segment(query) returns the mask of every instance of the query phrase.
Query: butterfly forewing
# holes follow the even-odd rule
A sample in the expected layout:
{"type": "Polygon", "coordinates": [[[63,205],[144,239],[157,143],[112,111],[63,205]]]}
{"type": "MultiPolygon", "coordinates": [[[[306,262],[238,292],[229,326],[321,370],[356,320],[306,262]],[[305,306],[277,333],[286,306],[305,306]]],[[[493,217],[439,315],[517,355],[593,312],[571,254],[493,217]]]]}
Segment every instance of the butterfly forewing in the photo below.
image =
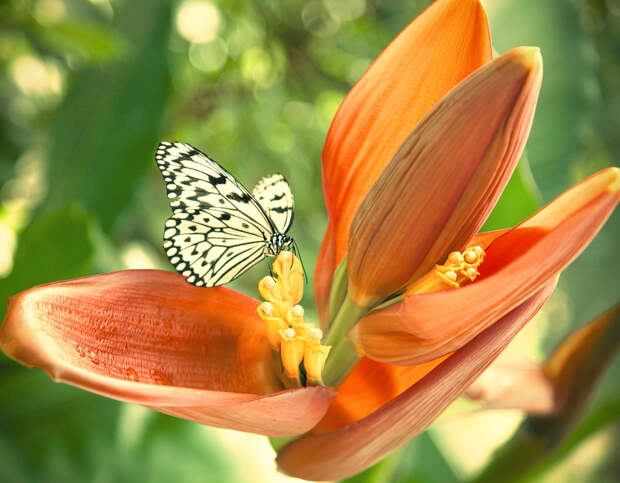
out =
{"type": "Polygon", "coordinates": [[[264,177],[258,182],[253,191],[253,195],[280,233],[286,233],[292,224],[294,212],[294,201],[292,192],[286,178],[281,174],[276,174],[264,177]]]}
{"type": "Polygon", "coordinates": [[[264,258],[266,243],[275,232],[273,223],[250,193],[229,173],[217,163],[190,145],[178,143],[161,143],[156,154],[156,160],[164,178],[173,214],[166,222],[164,234],[164,249],[175,269],[194,285],[210,287],[228,283],[264,258]]]}

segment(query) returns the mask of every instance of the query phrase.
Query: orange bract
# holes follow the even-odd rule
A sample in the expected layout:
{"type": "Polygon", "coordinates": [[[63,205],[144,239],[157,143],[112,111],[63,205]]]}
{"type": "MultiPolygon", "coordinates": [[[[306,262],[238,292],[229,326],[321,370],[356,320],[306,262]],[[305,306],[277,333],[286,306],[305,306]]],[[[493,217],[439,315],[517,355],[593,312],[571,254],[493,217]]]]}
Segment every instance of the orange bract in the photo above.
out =
{"type": "Polygon", "coordinates": [[[491,59],[491,46],[486,15],[478,0],[441,0],[434,3],[399,34],[381,54],[345,98],[331,124],[323,150],[323,189],[329,220],[329,224],[319,255],[315,272],[315,294],[321,320],[325,319],[332,273],[347,251],[350,224],[358,207],[379,175],[417,123],[448,91],[476,69],[491,59]]]}

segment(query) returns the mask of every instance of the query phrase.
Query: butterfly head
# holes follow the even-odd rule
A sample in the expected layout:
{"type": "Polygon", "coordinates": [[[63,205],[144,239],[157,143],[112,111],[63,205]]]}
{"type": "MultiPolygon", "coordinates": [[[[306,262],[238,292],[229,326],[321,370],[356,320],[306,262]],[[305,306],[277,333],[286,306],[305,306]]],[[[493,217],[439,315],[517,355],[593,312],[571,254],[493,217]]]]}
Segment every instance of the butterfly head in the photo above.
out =
{"type": "Polygon", "coordinates": [[[277,256],[281,252],[285,250],[291,251],[293,248],[295,243],[293,239],[289,236],[285,234],[280,233],[276,233],[271,236],[271,238],[266,245],[266,251],[267,255],[272,256],[277,256]]]}

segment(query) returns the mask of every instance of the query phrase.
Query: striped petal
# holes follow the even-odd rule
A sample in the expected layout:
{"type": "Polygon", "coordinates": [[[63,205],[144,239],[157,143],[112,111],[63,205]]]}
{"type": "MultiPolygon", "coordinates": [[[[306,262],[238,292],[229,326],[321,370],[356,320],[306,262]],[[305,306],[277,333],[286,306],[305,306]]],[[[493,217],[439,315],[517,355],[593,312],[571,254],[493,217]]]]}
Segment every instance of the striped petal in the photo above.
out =
{"type": "Polygon", "coordinates": [[[265,335],[265,326],[255,313],[258,301],[225,288],[201,289],[187,284],[179,275],[155,270],[132,270],[43,285],[18,294],[10,299],[8,312],[0,329],[0,346],[9,356],[26,365],[44,369],[55,380],[65,382],[116,399],[142,404],[166,413],[207,424],[277,436],[297,434],[307,431],[322,417],[333,395],[330,389],[316,388],[282,391],[271,365],[271,350],[265,335]]]}
{"type": "Polygon", "coordinates": [[[350,91],[335,115],[326,138],[323,153],[323,181],[324,195],[330,223],[319,257],[315,274],[315,290],[319,312],[325,314],[332,274],[347,250],[350,223],[359,205],[386,165],[421,118],[453,87],[472,72],[491,59],[491,46],[486,16],[483,8],[478,0],[438,0],[422,13],[393,40],[350,91]]]}
{"type": "Polygon", "coordinates": [[[495,321],[530,297],[572,261],[589,243],[610,215],[620,198],[620,168],[609,168],[594,175],[569,190],[517,227],[494,239],[488,247],[485,260],[479,268],[481,275],[474,283],[454,290],[405,296],[404,301],[385,309],[372,312],[360,322],[352,332],[354,342],[361,353],[377,361],[407,365],[431,360],[458,349],[495,321]]]}

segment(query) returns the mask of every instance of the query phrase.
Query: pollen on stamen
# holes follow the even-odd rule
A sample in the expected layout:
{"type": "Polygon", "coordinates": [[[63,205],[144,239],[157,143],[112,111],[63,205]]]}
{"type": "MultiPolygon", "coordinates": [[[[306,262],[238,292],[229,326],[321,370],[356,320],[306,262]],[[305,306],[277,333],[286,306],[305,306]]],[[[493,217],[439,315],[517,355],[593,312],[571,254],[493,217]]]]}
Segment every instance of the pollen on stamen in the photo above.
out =
{"type": "Polygon", "coordinates": [[[469,249],[464,252],[463,257],[466,262],[470,264],[472,264],[476,262],[478,258],[478,253],[473,249],[469,249]]]}
{"type": "Polygon", "coordinates": [[[453,282],[456,282],[457,278],[457,274],[453,271],[447,271],[442,274],[447,278],[447,279],[453,282]]]}
{"type": "Polygon", "coordinates": [[[298,318],[300,318],[304,316],[304,310],[302,306],[300,305],[295,305],[292,309],[292,315],[298,318]]]}
{"type": "Polygon", "coordinates": [[[282,331],[282,336],[284,336],[286,338],[291,339],[295,338],[296,334],[295,330],[292,328],[288,328],[282,331]]]}
{"type": "Polygon", "coordinates": [[[262,311],[267,315],[272,315],[274,311],[274,309],[273,304],[272,304],[269,302],[265,302],[260,306],[262,307],[262,311]]]}
{"type": "Polygon", "coordinates": [[[271,290],[276,287],[276,282],[274,278],[270,276],[266,276],[265,278],[264,276],[263,282],[266,288],[270,290],[271,290]]]}
{"type": "Polygon", "coordinates": [[[460,265],[463,261],[463,256],[460,252],[456,251],[452,252],[448,255],[447,262],[454,265],[460,265]]]}
{"type": "Polygon", "coordinates": [[[321,340],[323,336],[323,333],[321,329],[317,328],[312,328],[308,330],[307,334],[310,339],[317,342],[321,340]]]}

